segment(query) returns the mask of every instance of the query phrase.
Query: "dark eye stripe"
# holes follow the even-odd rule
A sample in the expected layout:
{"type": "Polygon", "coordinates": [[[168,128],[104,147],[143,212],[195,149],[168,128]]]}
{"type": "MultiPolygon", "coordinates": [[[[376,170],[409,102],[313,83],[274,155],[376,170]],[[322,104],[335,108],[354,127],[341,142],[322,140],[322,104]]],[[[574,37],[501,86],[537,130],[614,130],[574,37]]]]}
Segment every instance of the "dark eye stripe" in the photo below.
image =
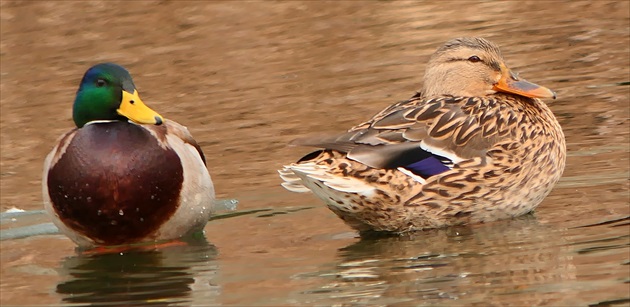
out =
{"type": "MultiPolygon", "coordinates": [[[[499,62],[495,61],[485,62],[479,58],[479,62],[480,61],[491,67],[493,69],[497,71],[501,71],[501,68],[499,62]]],[[[452,62],[463,61],[475,62],[470,59],[477,56],[472,56],[469,58],[450,58],[446,61],[448,62],[452,62]]]]}
{"type": "Polygon", "coordinates": [[[495,70],[498,71],[502,70],[501,69],[500,65],[499,63],[495,61],[491,61],[491,62],[487,64],[495,70]]]}
{"type": "Polygon", "coordinates": [[[468,58],[460,58],[458,57],[450,58],[446,61],[448,62],[467,61],[472,62],[482,62],[482,60],[477,56],[472,56],[468,58]]]}

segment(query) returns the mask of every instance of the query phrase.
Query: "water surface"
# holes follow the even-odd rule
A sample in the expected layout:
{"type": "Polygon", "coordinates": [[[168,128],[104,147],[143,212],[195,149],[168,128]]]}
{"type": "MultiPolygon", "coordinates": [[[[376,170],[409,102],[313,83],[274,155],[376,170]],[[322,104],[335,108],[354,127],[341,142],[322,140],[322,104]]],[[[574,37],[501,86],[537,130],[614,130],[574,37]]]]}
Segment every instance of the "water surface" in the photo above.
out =
{"type": "Polygon", "coordinates": [[[4,305],[97,304],[320,305],[360,304],[401,305],[530,305],[567,306],[614,303],[628,306],[630,286],[629,209],[630,139],[630,9],[628,1],[398,2],[246,2],[116,1],[68,2],[2,1],[0,5],[0,112],[0,209],[41,210],[41,164],[58,136],[72,128],[71,103],[82,75],[89,66],[102,61],[114,61],[130,69],[144,102],[165,116],[187,125],[205,152],[219,198],[238,198],[240,211],[251,213],[214,220],[205,228],[207,236],[185,246],[120,254],[78,255],[69,239],[59,235],[0,241],[0,303],[4,305]],[[532,216],[482,225],[423,232],[404,237],[361,240],[313,196],[289,193],[281,188],[275,170],[305,154],[305,149],[286,146],[290,140],[313,131],[338,133],[372,116],[387,105],[410,97],[421,85],[425,65],[431,53],[446,40],[462,35],[487,37],[500,45],[508,65],[527,79],[557,91],[559,99],[549,102],[565,131],[569,155],[563,179],[532,216]]]}

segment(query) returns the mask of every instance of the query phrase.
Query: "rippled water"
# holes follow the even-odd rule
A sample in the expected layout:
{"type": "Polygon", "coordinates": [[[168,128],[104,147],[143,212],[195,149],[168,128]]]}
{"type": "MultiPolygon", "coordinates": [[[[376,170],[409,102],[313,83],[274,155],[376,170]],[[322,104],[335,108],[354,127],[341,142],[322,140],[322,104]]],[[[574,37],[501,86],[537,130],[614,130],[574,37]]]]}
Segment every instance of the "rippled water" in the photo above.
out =
{"type": "MultiPolygon", "coordinates": [[[[0,5],[1,134],[0,209],[41,210],[41,164],[57,137],[72,127],[71,103],[84,69],[99,61],[114,61],[129,68],[146,104],[188,127],[204,149],[219,198],[238,198],[240,211],[209,222],[205,237],[193,239],[188,245],[125,253],[78,255],[69,239],[57,235],[0,241],[0,301],[1,305],[100,304],[351,305],[355,304],[404,305],[543,305],[556,306],[630,304],[630,210],[629,206],[630,146],[630,9],[628,1],[398,2],[225,2],[133,1],[53,2],[3,1],[0,5]],[[404,237],[361,240],[313,196],[288,193],[281,188],[275,169],[305,153],[304,149],[285,146],[293,138],[313,131],[340,132],[366,119],[390,103],[410,97],[420,85],[427,58],[444,40],[463,35],[487,37],[501,46],[508,65],[529,80],[556,90],[560,98],[549,103],[565,131],[569,154],[565,176],[532,216],[481,225],[423,232],[404,237]]],[[[9,221],[0,226],[5,230],[22,224],[9,221]]],[[[31,222],[49,222],[45,216],[31,217],[31,222]]]]}

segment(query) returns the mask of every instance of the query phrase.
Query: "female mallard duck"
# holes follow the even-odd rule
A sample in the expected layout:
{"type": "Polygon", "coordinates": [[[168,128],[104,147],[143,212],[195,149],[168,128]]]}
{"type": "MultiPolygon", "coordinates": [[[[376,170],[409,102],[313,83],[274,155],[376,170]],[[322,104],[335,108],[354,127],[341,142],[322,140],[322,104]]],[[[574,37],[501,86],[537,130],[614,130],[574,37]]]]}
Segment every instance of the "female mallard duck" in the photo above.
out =
{"type": "Polygon", "coordinates": [[[45,206],[57,227],[81,247],[128,244],[145,241],[170,240],[203,228],[211,214],[214,190],[201,149],[184,126],[164,118],[141,102],[129,72],[117,64],[105,63],[93,66],[85,74],[82,80],[73,105],[73,118],[77,128],[63,135],[45,160],[43,178],[43,197],[45,206]]]}
{"type": "Polygon", "coordinates": [[[552,112],[539,98],[555,98],[555,93],[548,89],[521,79],[507,68],[497,45],[480,38],[459,38],[450,41],[438,49],[428,62],[423,89],[409,100],[391,105],[366,122],[354,127],[346,133],[331,138],[307,138],[296,140],[296,144],[325,148],[310,154],[279,171],[286,189],[297,192],[313,191],[327,206],[350,226],[360,231],[379,231],[402,232],[460,224],[485,222],[522,215],[531,211],[543,200],[560,178],[565,166],[566,150],[563,132],[552,112]]]}

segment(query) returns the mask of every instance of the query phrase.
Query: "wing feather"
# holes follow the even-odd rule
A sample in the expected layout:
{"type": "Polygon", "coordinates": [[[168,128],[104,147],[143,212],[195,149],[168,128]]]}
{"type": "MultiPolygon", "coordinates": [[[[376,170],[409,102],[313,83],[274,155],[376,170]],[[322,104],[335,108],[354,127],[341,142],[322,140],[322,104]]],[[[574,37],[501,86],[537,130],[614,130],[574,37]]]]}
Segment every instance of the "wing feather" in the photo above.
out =
{"type": "Polygon", "coordinates": [[[320,147],[336,150],[347,153],[347,157],[375,168],[388,168],[402,166],[396,160],[409,158],[409,152],[418,155],[417,149],[421,149],[450,160],[455,164],[468,159],[483,158],[490,147],[501,139],[507,137],[510,125],[518,120],[518,115],[510,112],[503,114],[505,109],[496,99],[483,97],[456,97],[446,96],[429,99],[424,98],[418,94],[410,99],[389,106],[367,121],[352,128],[347,132],[336,136],[326,137],[307,137],[296,140],[293,144],[320,147]]]}

